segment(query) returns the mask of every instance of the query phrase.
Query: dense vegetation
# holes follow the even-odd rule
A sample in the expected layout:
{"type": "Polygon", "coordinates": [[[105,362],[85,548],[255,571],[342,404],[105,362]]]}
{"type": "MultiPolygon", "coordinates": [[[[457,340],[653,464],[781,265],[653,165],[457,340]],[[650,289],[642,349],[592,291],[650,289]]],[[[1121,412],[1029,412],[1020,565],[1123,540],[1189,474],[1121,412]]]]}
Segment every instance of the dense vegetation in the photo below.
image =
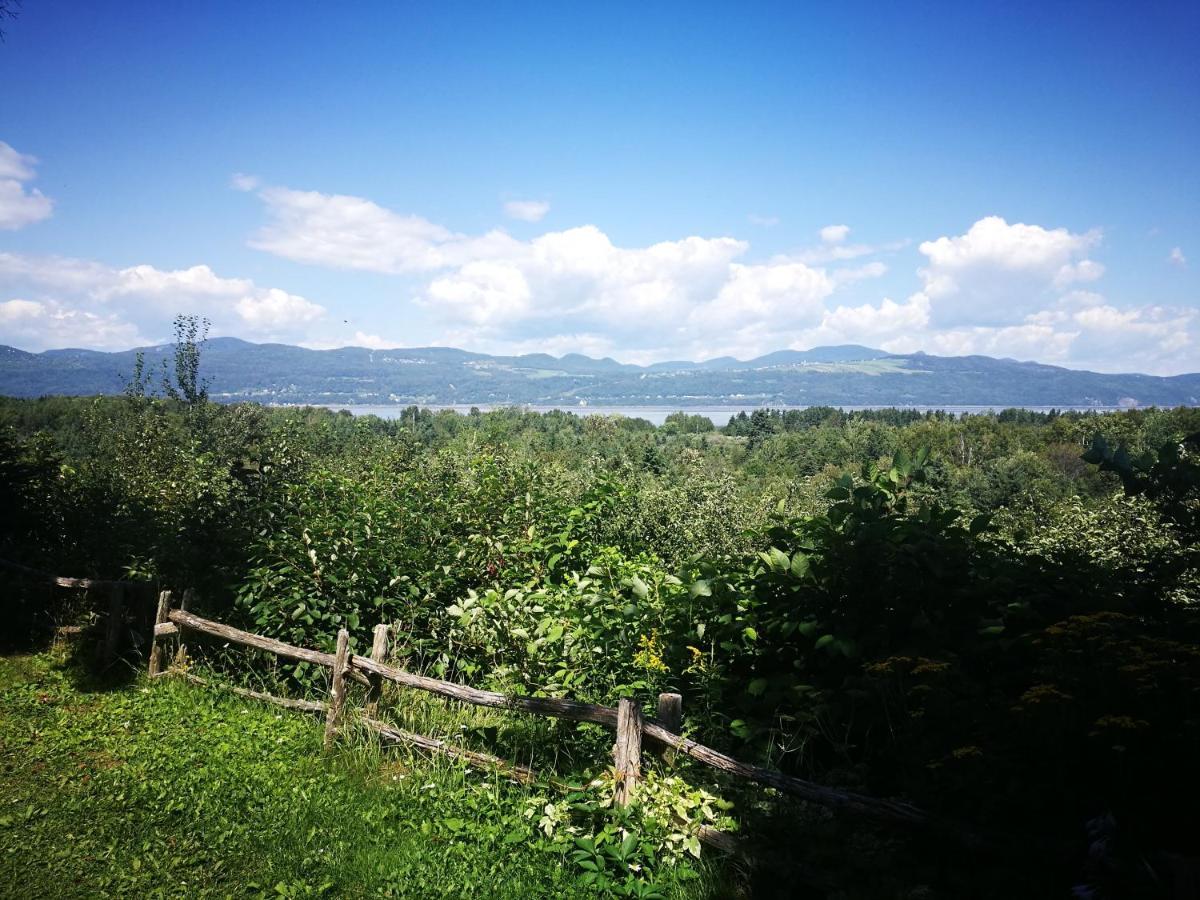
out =
{"type": "MultiPolygon", "coordinates": [[[[340,626],[365,653],[374,623],[394,622],[406,666],[483,687],[604,702],[680,690],[690,734],[740,757],[861,792],[905,799],[1002,843],[969,864],[945,865],[949,837],[868,828],[677,763],[663,771],[732,800],[736,820],[788,852],[791,864],[834,875],[818,892],[838,896],[1008,896],[1090,882],[1118,897],[1171,881],[1175,854],[1196,854],[1200,699],[1199,411],[1185,408],[1105,414],[1008,412],[960,417],[893,410],[847,413],[827,408],[737,416],[722,430],[682,413],[658,428],[636,419],[500,411],[462,415],[413,408],[393,422],[314,409],[214,406],[184,365],[173,383],[177,399],[152,398],[137,384],[123,397],[4,401],[0,406],[0,498],[8,511],[0,556],[56,571],[197,587],[210,614],[292,642],[329,648],[340,626]],[[1087,863],[1087,829],[1116,831],[1107,855],[1087,863]]],[[[595,775],[612,740],[599,729],[545,722],[525,762],[595,775]]],[[[9,621],[45,628],[45,593],[11,582],[9,621]]],[[[467,727],[467,739],[496,752],[513,751],[513,734],[492,723],[467,727]]],[[[302,667],[258,674],[303,691],[318,675],[302,667]]],[[[751,878],[764,896],[772,882],[766,863],[751,878]]]]}

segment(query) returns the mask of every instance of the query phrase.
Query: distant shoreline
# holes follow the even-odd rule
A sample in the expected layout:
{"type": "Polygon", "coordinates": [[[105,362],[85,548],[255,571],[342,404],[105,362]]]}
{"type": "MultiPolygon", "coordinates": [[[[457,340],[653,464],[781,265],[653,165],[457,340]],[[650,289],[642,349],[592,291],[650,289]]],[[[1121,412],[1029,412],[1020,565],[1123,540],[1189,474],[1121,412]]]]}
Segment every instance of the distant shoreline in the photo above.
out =
{"type": "Polygon", "coordinates": [[[977,405],[877,404],[857,405],[817,404],[804,406],[796,405],[766,405],[642,406],[629,405],[613,406],[549,406],[513,403],[509,404],[282,404],[287,407],[318,406],[336,411],[344,410],[354,415],[373,415],[386,419],[398,419],[406,409],[416,406],[421,409],[469,414],[473,407],[481,412],[517,408],[527,412],[544,413],[558,411],[582,416],[601,415],[621,415],[630,418],[641,418],[661,426],[669,415],[680,412],[690,415],[704,415],[718,426],[726,424],[729,418],[743,412],[749,414],[758,409],[797,410],[829,406],[849,412],[867,410],[892,409],[922,412],[945,412],[957,415],[993,412],[1016,408],[1037,412],[1056,410],[1063,412],[1117,412],[1128,408],[1112,406],[1069,406],[1047,405],[1030,406],[1006,405],[977,405]]]}

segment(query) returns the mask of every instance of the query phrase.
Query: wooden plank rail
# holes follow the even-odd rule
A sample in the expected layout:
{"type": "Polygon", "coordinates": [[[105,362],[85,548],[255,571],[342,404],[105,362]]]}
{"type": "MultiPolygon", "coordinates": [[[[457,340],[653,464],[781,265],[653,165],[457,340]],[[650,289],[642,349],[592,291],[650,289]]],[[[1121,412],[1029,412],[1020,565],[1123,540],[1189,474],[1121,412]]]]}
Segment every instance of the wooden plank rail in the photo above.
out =
{"type": "Polygon", "coordinates": [[[81,578],[59,576],[0,557],[0,566],[46,582],[60,587],[69,588],[87,589],[118,586],[124,587],[130,584],[130,581],[81,578]]]}
{"type": "Polygon", "coordinates": [[[481,767],[497,769],[524,783],[532,783],[538,779],[537,773],[527,767],[512,763],[491,755],[458,747],[438,739],[402,730],[370,717],[365,716],[360,719],[361,723],[384,738],[397,743],[403,743],[416,746],[427,751],[439,753],[455,758],[464,760],[481,767]]]}
{"type": "Polygon", "coordinates": [[[352,667],[402,685],[479,706],[525,712],[533,714],[594,723],[616,728],[617,709],[558,698],[541,698],[506,695],[411,673],[359,655],[353,655],[350,662],[352,667]]]}
{"type": "Polygon", "coordinates": [[[324,702],[279,697],[274,695],[220,682],[211,681],[193,673],[184,671],[170,671],[162,674],[169,674],[178,675],[195,684],[226,690],[239,696],[257,700],[290,709],[313,713],[326,714],[327,706],[324,702]]]}
{"type": "MultiPolygon", "coordinates": [[[[205,619],[182,610],[171,610],[168,619],[177,625],[287,658],[310,663],[332,669],[335,661],[334,654],[293,646],[277,640],[258,635],[205,619]]],[[[369,683],[365,676],[352,670],[350,674],[355,680],[365,684],[369,683]]]]}
{"type": "Polygon", "coordinates": [[[899,801],[883,800],[847,791],[843,791],[742,762],[706,746],[671,732],[655,720],[645,720],[643,727],[645,736],[685,754],[711,767],[816,803],[849,811],[880,820],[909,825],[926,825],[937,824],[936,819],[921,809],[899,801]]]}

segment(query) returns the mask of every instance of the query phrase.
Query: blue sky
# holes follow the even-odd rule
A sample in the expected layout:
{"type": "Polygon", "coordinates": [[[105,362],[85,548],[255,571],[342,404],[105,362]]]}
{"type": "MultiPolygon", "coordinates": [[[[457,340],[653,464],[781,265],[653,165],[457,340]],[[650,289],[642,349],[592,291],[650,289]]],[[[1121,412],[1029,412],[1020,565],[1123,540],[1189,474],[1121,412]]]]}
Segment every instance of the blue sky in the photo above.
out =
{"type": "Polygon", "coordinates": [[[447,344],[492,352],[577,351],[641,362],[857,341],[899,352],[982,353],[1105,370],[1200,371],[1200,6],[1194,3],[914,4],[353,4],[93,4],[28,0],[0,48],[0,253],[0,342],[34,350],[67,345],[114,349],[166,339],[175,312],[208,314],[215,333],[325,347],[447,344]]]}

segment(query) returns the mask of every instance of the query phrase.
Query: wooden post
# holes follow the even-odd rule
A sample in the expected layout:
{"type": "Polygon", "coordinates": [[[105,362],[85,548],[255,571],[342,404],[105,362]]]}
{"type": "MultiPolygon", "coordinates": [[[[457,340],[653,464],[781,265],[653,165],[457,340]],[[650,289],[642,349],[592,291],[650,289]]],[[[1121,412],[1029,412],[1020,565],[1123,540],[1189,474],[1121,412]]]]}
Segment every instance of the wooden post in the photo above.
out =
{"type": "Polygon", "coordinates": [[[170,591],[162,591],[159,596],[154,629],[152,633],[149,651],[149,673],[152,678],[163,671],[163,656],[159,641],[158,626],[169,622],[169,615],[172,595],[170,591]]]}
{"type": "MultiPolygon", "coordinates": [[[[665,692],[659,694],[657,705],[657,718],[664,728],[673,733],[678,734],[682,731],[682,695],[678,693],[665,692]]],[[[674,750],[663,746],[660,750],[660,757],[670,764],[675,760],[676,754],[674,750]]]]}
{"type": "Polygon", "coordinates": [[[668,731],[678,734],[682,727],[682,695],[678,693],[660,693],[658,697],[657,710],[657,718],[668,731]]]}
{"type": "Polygon", "coordinates": [[[106,666],[114,662],[119,652],[123,628],[125,601],[125,589],[123,584],[115,584],[110,587],[110,593],[106,633],[103,651],[103,661],[106,666]]]}
{"type": "MultiPolygon", "coordinates": [[[[373,640],[370,658],[376,662],[382,664],[386,663],[389,627],[382,623],[375,626],[373,633],[373,640]]],[[[369,675],[370,681],[365,711],[365,715],[369,718],[373,718],[377,716],[379,702],[381,698],[383,678],[377,674],[369,675]]]]}
{"type": "Polygon", "coordinates": [[[615,801],[618,806],[627,806],[631,802],[635,786],[640,779],[640,762],[643,720],[641,712],[635,701],[629,698],[623,698],[619,701],[617,721],[617,735],[613,753],[617,778],[615,801]]]}
{"type": "Polygon", "coordinates": [[[324,738],[324,747],[326,751],[330,749],[338,730],[338,721],[345,698],[345,682],[348,665],[348,645],[349,635],[347,630],[340,628],[337,638],[336,651],[331,673],[330,697],[328,705],[324,738]]]}
{"type": "MultiPolygon", "coordinates": [[[[173,665],[180,669],[186,668],[188,658],[186,646],[183,641],[183,634],[181,630],[178,636],[176,654],[175,652],[173,665]]],[[[189,611],[193,609],[196,604],[196,589],[188,587],[183,593],[180,604],[180,610],[185,611],[189,611]]]]}

